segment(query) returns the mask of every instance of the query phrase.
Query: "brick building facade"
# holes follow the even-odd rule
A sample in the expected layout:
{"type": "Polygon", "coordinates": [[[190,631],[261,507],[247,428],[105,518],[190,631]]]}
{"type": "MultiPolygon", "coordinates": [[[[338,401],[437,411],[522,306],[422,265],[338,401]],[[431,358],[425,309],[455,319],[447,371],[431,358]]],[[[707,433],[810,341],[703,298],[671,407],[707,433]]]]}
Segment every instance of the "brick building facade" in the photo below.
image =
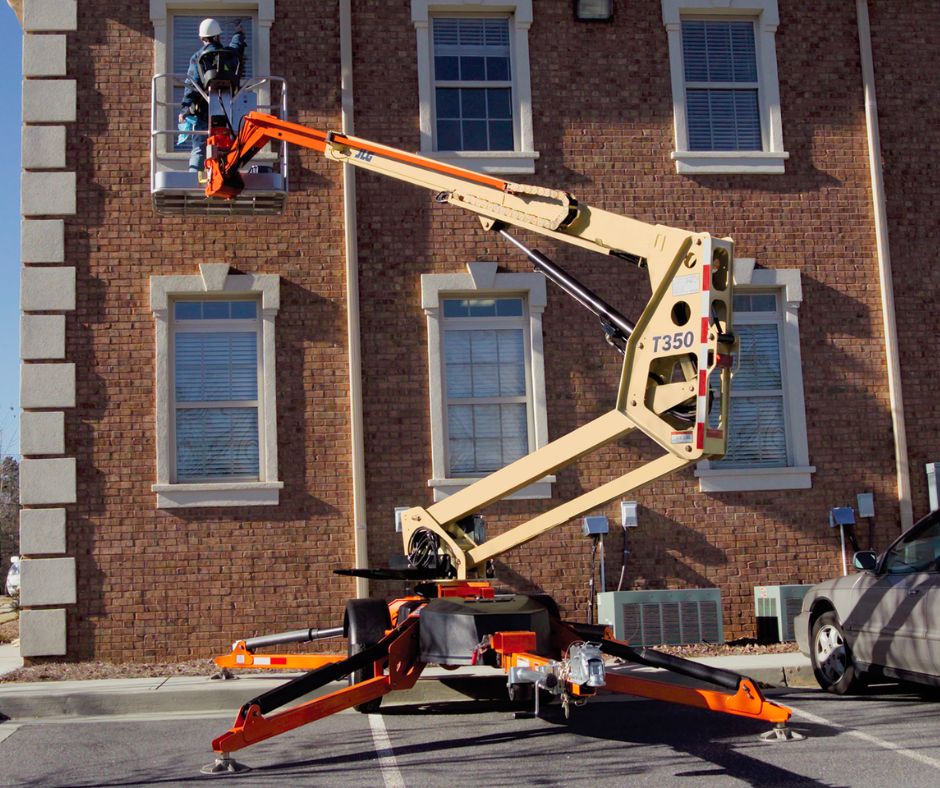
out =
{"type": "MultiPolygon", "coordinates": [[[[751,330],[753,359],[768,351],[781,380],[754,382],[742,431],[767,438],[732,462],[685,471],[636,491],[640,524],[631,534],[625,588],[720,588],[726,638],[754,635],[754,585],[816,582],[840,571],[839,545],[828,525],[828,510],[874,493],[876,549],[927,508],[925,463],[935,460],[940,420],[929,380],[940,334],[932,307],[940,276],[929,261],[936,234],[935,77],[917,67],[921,41],[940,21],[936,4],[791,0],[617,0],[609,22],[577,21],[570,0],[219,0],[23,0],[24,58],[22,469],[22,640],[24,656],[123,661],[207,657],[248,634],[336,624],[357,585],[332,571],[356,563],[384,566],[401,552],[393,510],[431,501],[462,485],[450,407],[434,352],[447,318],[435,293],[522,299],[526,417],[521,436],[531,450],[612,408],[622,363],[588,314],[551,287],[544,305],[525,259],[469,215],[435,201],[427,191],[365,173],[352,175],[308,150],[291,152],[287,208],[273,216],[163,215],[154,210],[151,150],[151,78],[179,61],[184,17],[243,17],[250,26],[254,74],[286,78],[290,119],[325,130],[351,127],[360,136],[570,192],[586,203],[647,221],[735,238],[741,330],[751,330]],[[235,300],[255,303],[257,389],[251,417],[254,466],[188,484],[183,473],[181,395],[169,382],[182,374],[179,303],[218,304],[235,300]],[[485,152],[446,153],[447,134],[480,134],[466,114],[449,120],[442,91],[491,89],[485,152]],[[872,147],[866,116],[865,51],[872,50],[881,149],[872,147]],[[699,40],[741,72],[693,74],[699,40]],[[470,31],[494,19],[493,37],[472,46],[434,26],[440,18],[470,31]],[[726,145],[714,107],[735,91],[736,142],[726,145]],[[462,57],[494,61],[480,79],[442,72],[462,57]],[[510,130],[495,102],[511,96],[510,130]],[[706,111],[690,97],[710,96],[706,111]]],[[[500,558],[496,572],[502,587],[551,592],[568,616],[585,616],[591,544],[572,523],[500,558]]],[[[486,524],[492,534],[633,468],[649,456],[648,442],[632,438],[560,472],[526,497],[493,506],[486,524]]],[[[629,316],[636,316],[649,297],[646,277],[626,262],[539,240],[538,246],[629,316]]],[[[620,575],[621,531],[615,526],[607,542],[608,578],[620,575]]],[[[402,585],[375,581],[372,595],[396,595],[402,585]]],[[[165,163],[182,170],[185,154],[163,148],[165,163]]],[[[600,511],[619,523],[617,503],[600,511]]]]}

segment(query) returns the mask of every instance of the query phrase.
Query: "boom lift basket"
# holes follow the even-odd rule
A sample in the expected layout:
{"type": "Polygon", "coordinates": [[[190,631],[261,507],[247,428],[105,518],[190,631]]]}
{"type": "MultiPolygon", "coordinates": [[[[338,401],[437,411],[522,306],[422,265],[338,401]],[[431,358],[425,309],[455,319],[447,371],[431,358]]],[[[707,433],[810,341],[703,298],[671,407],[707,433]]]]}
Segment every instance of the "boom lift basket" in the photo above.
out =
{"type": "MultiPolygon", "coordinates": [[[[288,170],[288,145],[284,142],[273,142],[242,172],[245,188],[236,199],[224,201],[207,198],[197,173],[188,172],[189,140],[182,145],[175,144],[180,131],[177,126],[178,95],[186,80],[185,74],[157,74],[152,81],[151,120],[150,181],[153,207],[158,214],[166,216],[277,215],[283,213],[289,191],[288,170]]],[[[283,120],[287,115],[287,84],[283,77],[265,76],[251,78],[239,85],[240,74],[229,74],[237,93],[234,123],[236,133],[242,110],[259,109],[283,120]]],[[[208,136],[209,131],[191,131],[193,135],[208,136]]]]}

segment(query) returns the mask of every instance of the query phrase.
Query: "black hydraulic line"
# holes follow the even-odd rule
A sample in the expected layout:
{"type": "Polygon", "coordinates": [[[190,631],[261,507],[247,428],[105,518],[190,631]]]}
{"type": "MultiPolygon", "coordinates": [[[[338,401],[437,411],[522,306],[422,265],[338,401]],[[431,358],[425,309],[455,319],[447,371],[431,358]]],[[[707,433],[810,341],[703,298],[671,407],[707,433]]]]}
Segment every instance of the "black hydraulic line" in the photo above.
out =
{"type": "Polygon", "coordinates": [[[727,689],[737,691],[743,676],[734,672],[701,664],[696,662],[646,648],[634,649],[621,642],[605,639],[601,641],[601,651],[609,655],[652,667],[664,669],[727,689]]]}
{"type": "MultiPolygon", "coordinates": [[[[526,246],[497,224],[497,232],[526,254],[536,270],[542,273],[579,303],[599,318],[608,342],[615,347],[623,354],[628,340],[635,329],[635,324],[616,309],[540,252],[526,246]]],[[[695,418],[695,403],[693,398],[690,402],[679,404],[666,412],[681,422],[693,422],[695,418]]]]}
{"type": "Polygon", "coordinates": [[[537,271],[539,271],[587,309],[600,318],[606,330],[608,326],[625,342],[634,331],[636,325],[616,309],[540,252],[529,248],[503,229],[498,229],[500,234],[527,255],[537,271]]]}
{"type": "Polygon", "coordinates": [[[247,712],[248,706],[257,705],[262,714],[266,714],[334,681],[337,681],[354,672],[364,668],[387,656],[391,644],[401,633],[395,630],[378,643],[340,662],[328,664],[304,674],[249,701],[241,709],[247,712]]]}
{"type": "Polygon", "coordinates": [[[332,572],[337,575],[356,577],[379,580],[412,580],[416,581],[436,579],[442,576],[438,570],[415,567],[398,569],[388,568],[368,568],[336,569],[332,572]]]}
{"type": "Polygon", "coordinates": [[[249,638],[244,641],[246,650],[251,651],[268,646],[291,643],[304,643],[324,639],[343,636],[343,626],[324,629],[309,628],[249,638]]]}

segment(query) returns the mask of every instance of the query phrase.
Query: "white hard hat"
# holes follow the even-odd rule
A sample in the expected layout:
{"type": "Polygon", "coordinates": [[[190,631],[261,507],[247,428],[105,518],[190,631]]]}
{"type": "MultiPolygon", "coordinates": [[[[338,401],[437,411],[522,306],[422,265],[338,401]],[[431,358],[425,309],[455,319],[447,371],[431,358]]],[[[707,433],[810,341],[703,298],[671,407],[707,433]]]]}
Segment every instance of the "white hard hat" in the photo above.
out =
{"type": "Polygon", "coordinates": [[[199,28],[199,38],[213,38],[221,35],[222,33],[221,27],[217,20],[211,18],[207,18],[202,21],[199,28]]]}

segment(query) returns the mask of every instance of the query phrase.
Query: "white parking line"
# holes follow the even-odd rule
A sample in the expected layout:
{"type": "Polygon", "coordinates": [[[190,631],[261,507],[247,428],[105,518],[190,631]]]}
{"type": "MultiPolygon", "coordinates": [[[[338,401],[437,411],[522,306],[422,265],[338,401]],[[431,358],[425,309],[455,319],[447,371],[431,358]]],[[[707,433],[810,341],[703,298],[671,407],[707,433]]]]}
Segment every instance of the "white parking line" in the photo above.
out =
{"type": "Polygon", "coordinates": [[[808,720],[808,721],[838,729],[846,734],[878,747],[889,750],[940,771],[940,761],[905,747],[866,733],[853,729],[845,727],[827,719],[790,706],[795,716],[808,720]]]}
{"type": "Polygon", "coordinates": [[[376,752],[386,788],[404,788],[405,784],[397,763],[384,721],[380,715],[376,714],[368,714],[376,752]]]}
{"type": "Polygon", "coordinates": [[[0,743],[11,737],[21,726],[18,724],[12,724],[7,723],[0,725],[0,743]]]}

